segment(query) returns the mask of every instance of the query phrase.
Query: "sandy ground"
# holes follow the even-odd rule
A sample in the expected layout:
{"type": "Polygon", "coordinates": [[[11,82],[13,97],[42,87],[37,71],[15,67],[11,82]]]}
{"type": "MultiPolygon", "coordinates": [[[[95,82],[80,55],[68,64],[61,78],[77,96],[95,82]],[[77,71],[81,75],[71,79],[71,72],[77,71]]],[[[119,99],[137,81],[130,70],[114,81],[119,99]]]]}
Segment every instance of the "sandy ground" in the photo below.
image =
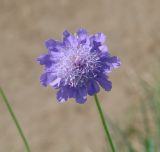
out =
{"type": "MultiPolygon", "coordinates": [[[[94,0],[0,0],[0,86],[4,88],[29,141],[34,152],[101,152],[105,151],[105,142],[102,129],[93,100],[93,98],[88,98],[88,102],[83,105],[76,104],[73,100],[63,104],[57,104],[55,97],[55,91],[50,88],[44,88],[39,85],[39,77],[43,68],[36,64],[35,60],[37,56],[46,51],[43,45],[44,40],[52,37],[57,39],[61,39],[61,34],[65,28],[73,32],[80,27],[85,27],[92,33],[103,31],[108,37],[107,43],[112,53],[119,56],[122,61],[122,68],[114,71],[111,75],[111,79],[113,82],[113,90],[109,93],[102,91],[99,95],[101,99],[103,107],[106,113],[112,120],[120,125],[124,126],[128,117],[130,109],[138,102],[139,96],[137,89],[137,78],[140,77],[148,81],[151,79],[151,71],[156,68],[155,63],[160,59],[160,10],[159,8],[160,4],[159,0],[94,0]]],[[[23,152],[24,148],[16,129],[12,122],[4,104],[0,97],[0,152],[23,152]]]]}

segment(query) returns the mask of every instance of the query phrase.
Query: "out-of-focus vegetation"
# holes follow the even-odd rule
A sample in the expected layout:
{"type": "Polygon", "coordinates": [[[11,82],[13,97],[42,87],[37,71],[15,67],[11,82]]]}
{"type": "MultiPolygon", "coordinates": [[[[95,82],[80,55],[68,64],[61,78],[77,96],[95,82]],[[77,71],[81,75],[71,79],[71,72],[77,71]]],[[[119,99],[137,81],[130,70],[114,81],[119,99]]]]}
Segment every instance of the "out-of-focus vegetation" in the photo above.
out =
{"type": "Polygon", "coordinates": [[[140,79],[140,83],[142,92],[142,96],[137,109],[136,108],[136,112],[133,117],[137,117],[135,116],[138,115],[138,118],[132,120],[132,119],[129,120],[129,124],[125,129],[121,129],[118,125],[115,125],[112,121],[108,120],[110,121],[110,126],[112,130],[114,139],[116,143],[117,147],[117,150],[121,152],[160,152],[160,81],[158,80],[154,83],[150,84],[146,81],[140,79]]]}

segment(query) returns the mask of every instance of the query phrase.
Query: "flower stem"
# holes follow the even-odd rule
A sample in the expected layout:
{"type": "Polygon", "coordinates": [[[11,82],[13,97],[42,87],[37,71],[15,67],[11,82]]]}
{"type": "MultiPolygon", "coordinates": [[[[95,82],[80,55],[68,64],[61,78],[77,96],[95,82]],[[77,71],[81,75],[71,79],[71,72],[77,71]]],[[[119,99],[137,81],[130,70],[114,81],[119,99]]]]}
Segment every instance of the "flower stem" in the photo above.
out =
{"type": "Polygon", "coordinates": [[[7,108],[15,124],[15,126],[16,126],[19,133],[21,137],[23,142],[26,149],[26,152],[31,152],[30,147],[26,139],[26,137],[25,137],[23,132],[15,115],[10,104],[9,103],[7,98],[3,90],[2,89],[1,87],[0,89],[0,93],[7,108]]]}
{"type": "Polygon", "coordinates": [[[112,152],[116,152],[115,147],[113,143],[112,138],[109,131],[107,124],[107,122],[105,120],[103,112],[98,98],[96,94],[94,97],[98,111],[103,125],[106,136],[106,137],[108,140],[112,150],[112,152]]]}

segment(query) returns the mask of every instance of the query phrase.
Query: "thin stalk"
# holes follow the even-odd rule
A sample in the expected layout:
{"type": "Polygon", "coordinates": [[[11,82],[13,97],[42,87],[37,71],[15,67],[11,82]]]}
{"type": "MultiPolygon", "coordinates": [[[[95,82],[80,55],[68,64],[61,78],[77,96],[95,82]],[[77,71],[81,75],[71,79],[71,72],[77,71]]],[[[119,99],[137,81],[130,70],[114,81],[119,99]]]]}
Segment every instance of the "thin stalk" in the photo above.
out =
{"type": "Polygon", "coordinates": [[[105,119],[101,106],[98,98],[96,94],[94,97],[98,111],[101,119],[102,123],[105,133],[107,139],[108,139],[112,152],[116,152],[115,147],[113,143],[112,138],[110,134],[108,126],[107,125],[107,121],[106,123],[105,119]]]}
{"type": "Polygon", "coordinates": [[[10,105],[8,100],[3,90],[2,89],[1,87],[0,89],[0,93],[7,108],[10,114],[12,119],[13,119],[15,126],[16,126],[19,133],[21,137],[25,147],[26,151],[27,152],[31,152],[30,147],[27,141],[26,137],[25,137],[21,127],[20,126],[20,125],[12,109],[11,105],[10,105]]]}

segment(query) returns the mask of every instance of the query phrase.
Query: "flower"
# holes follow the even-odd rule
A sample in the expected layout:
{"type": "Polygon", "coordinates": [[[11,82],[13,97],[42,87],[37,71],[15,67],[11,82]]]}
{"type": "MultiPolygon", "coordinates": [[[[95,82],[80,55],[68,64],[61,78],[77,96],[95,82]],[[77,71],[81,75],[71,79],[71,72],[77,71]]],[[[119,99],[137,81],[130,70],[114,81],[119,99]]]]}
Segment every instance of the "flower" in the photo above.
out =
{"type": "Polygon", "coordinates": [[[85,29],[81,28],[73,35],[67,31],[63,31],[63,41],[59,41],[52,39],[50,39],[45,42],[45,46],[48,50],[48,52],[38,57],[37,60],[39,64],[44,66],[44,73],[40,76],[40,81],[43,86],[50,86],[53,88],[58,89],[57,96],[57,100],[60,102],[64,102],[71,98],[75,98],[76,102],[81,104],[85,102],[87,98],[87,94],[92,96],[100,91],[99,84],[105,91],[110,91],[112,87],[112,83],[108,79],[108,75],[114,68],[118,68],[120,65],[120,61],[118,57],[110,55],[107,45],[104,44],[106,37],[103,33],[98,33],[93,35],[89,35],[85,29]]]}

